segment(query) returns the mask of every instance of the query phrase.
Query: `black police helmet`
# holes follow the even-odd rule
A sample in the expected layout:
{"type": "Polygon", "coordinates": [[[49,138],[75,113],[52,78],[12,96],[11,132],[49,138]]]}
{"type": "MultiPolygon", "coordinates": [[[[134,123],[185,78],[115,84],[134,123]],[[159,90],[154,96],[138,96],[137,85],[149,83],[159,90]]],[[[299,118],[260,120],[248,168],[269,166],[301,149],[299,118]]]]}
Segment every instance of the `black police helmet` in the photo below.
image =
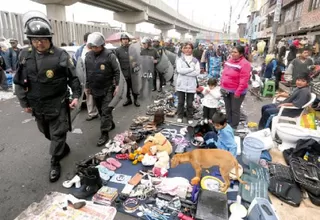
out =
{"type": "Polygon", "coordinates": [[[128,34],[122,33],[120,37],[120,40],[125,39],[131,40],[130,39],[127,35],[128,34]]]}
{"type": "Polygon", "coordinates": [[[36,37],[51,38],[53,34],[52,31],[51,27],[46,21],[40,20],[32,20],[28,22],[25,27],[25,34],[26,34],[28,38],[36,37]]]}

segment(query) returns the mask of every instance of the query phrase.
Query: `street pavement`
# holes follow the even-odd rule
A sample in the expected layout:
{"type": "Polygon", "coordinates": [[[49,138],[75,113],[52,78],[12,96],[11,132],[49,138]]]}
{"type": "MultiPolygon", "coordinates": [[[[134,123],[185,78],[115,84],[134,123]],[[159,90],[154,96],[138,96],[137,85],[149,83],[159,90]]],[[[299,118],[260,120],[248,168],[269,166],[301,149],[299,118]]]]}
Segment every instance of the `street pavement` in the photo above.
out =
{"type": "MultiPolygon", "coordinates": [[[[62,168],[62,174],[60,180],[55,183],[49,183],[48,178],[49,164],[50,158],[49,153],[49,143],[38,130],[35,122],[31,115],[23,112],[16,98],[4,101],[0,101],[0,123],[1,127],[0,140],[0,220],[11,220],[16,217],[33,202],[38,202],[48,193],[52,191],[67,193],[69,191],[62,187],[62,183],[67,176],[71,176],[75,166],[75,162],[87,158],[87,156],[98,152],[101,148],[96,147],[96,142],[99,137],[99,119],[88,122],[85,119],[87,115],[84,109],[74,123],[74,128],[81,129],[82,134],[73,133],[69,133],[67,141],[71,148],[71,154],[61,162],[62,168]]],[[[146,110],[146,106],[149,101],[143,101],[139,109],[133,106],[123,107],[120,103],[114,112],[114,120],[116,124],[116,129],[111,132],[111,137],[127,129],[135,116],[143,114],[146,110]]],[[[270,99],[261,102],[255,97],[248,93],[244,103],[244,111],[248,116],[250,121],[258,122],[260,115],[260,109],[262,104],[270,102],[270,99]]],[[[119,220],[132,220],[134,218],[118,213],[116,219],[119,220]]],[[[153,92],[153,97],[157,94],[153,92]]]]}

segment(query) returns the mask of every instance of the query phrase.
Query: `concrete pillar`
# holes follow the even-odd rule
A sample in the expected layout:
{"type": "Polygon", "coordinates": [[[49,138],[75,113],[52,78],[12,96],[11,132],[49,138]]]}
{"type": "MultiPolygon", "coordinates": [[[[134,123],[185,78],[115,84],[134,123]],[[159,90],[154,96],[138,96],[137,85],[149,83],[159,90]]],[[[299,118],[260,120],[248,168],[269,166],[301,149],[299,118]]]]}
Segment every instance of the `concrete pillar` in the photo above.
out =
{"type": "Polygon", "coordinates": [[[167,37],[168,39],[168,31],[174,29],[175,29],[175,25],[173,24],[171,25],[155,25],[155,28],[160,29],[162,33],[161,34],[164,41],[167,37]]]}
{"type": "Polygon", "coordinates": [[[181,34],[180,38],[180,42],[184,42],[188,40],[187,38],[186,40],[186,33],[190,33],[187,31],[183,30],[179,30],[177,31],[181,34]]]}
{"type": "Polygon", "coordinates": [[[126,23],[126,31],[134,36],[135,36],[136,30],[136,24],[128,23],[126,23]]]}
{"type": "Polygon", "coordinates": [[[33,1],[42,4],[46,5],[47,15],[48,18],[50,19],[54,19],[62,21],[66,21],[66,13],[65,6],[69,6],[79,1],[77,0],[31,0],[33,1]]]}
{"type": "Polygon", "coordinates": [[[49,19],[53,19],[62,21],[66,21],[66,12],[65,7],[64,5],[56,4],[47,4],[46,6],[47,16],[49,19]]]}

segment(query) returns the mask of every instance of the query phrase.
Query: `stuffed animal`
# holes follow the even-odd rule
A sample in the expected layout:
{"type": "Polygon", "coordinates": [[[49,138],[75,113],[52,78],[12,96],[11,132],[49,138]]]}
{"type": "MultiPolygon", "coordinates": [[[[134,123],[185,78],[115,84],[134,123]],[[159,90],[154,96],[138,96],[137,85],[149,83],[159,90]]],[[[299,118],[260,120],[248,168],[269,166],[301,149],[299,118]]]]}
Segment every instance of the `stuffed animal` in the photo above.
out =
{"type": "Polygon", "coordinates": [[[140,154],[146,155],[144,154],[155,155],[153,154],[152,154],[150,150],[153,145],[154,147],[154,143],[153,143],[150,141],[146,142],[145,143],[139,150],[140,154]]]}
{"type": "Polygon", "coordinates": [[[129,160],[133,161],[132,164],[136,165],[137,163],[142,161],[143,157],[143,155],[139,154],[139,152],[140,151],[136,150],[134,152],[129,154],[129,160]]]}
{"type": "Polygon", "coordinates": [[[158,152],[157,155],[158,161],[154,164],[153,173],[156,177],[167,177],[168,175],[168,170],[170,167],[169,162],[170,158],[167,152],[165,151],[161,151],[163,152],[158,152]]]}
{"type": "Polygon", "coordinates": [[[145,143],[150,142],[152,142],[156,147],[158,152],[166,151],[168,154],[169,156],[172,152],[172,146],[171,144],[161,132],[157,133],[153,136],[149,136],[145,141],[145,143]]]}

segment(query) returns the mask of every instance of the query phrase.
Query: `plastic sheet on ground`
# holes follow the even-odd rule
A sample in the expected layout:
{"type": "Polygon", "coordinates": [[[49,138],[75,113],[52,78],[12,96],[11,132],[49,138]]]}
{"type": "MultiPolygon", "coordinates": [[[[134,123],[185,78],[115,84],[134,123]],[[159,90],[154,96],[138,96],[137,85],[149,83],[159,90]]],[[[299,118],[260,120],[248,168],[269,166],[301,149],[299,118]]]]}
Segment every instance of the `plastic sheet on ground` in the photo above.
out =
{"type": "Polygon", "coordinates": [[[56,192],[48,193],[39,203],[33,203],[14,220],[57,220],[55,219],[86,220],[88,219],[93,220],[113,220],[117,212],[115,208],[110,206],[106,206],[96,205],[91,202],[86,201],[86,205],[80,209],[75,209],[70,206],[67,207],[67,210],[63,210],[59,204],[65,202],[68,195],[56,192]]]}

